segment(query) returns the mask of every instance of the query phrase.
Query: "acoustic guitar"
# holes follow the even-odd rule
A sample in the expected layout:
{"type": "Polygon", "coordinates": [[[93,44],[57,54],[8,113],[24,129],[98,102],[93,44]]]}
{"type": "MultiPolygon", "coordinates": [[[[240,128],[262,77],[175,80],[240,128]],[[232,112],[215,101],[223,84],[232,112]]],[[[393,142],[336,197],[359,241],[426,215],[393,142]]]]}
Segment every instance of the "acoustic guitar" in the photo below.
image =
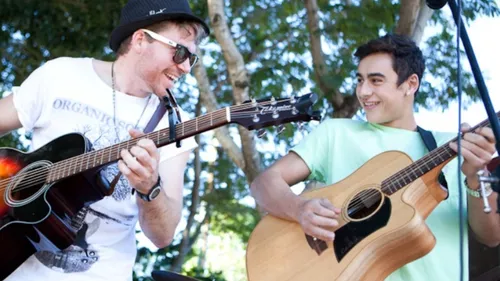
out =
{"type": "MultiPolygon", "coordinates": [[[[120,151],[134,146],[140,139],[133,139],[98,150],[92,150],[90,141],[79,133],[71,133],[60,137],[31,153],[24,153],[15,149],[5,148],[0,149],[0,190],[3,195],[0,201],[0,241],[3,253],[0,257],[0,281],[8,276],[31,255],[38,251],[58,251],[66,248],[74,243],[78,230],[83,226],[75,222],[80,215],[79,210],[113,193],[113,187],[98,173],[102,168],[120,159],[120,151]]],[[[227,107],[175,125],[175,134],[171,134],[169,127],[143,136],[154,141],[157,147],[164,146],[212,129],[231,123],[236,123],[250,130],[292,122],[319,120],[319,114],[312,111],[312,106],[317,100],[316,94],[309,94],[297,97],[248,101],[242,104],[227,107]]]]}
{"type": "MultiPolygon", "coordinates": [[[[437,180],[442,167],[455,157],[456,153],[446,143],[414,162],[405,153],[397,151],[384,152],[372,158],[353,173],[339,182],[332,185],[306,192],[301,195],[306,198],[326,198],[342,210],[338,220],[340,225],[332,229],[335,233],[335,238],[332,244],[305,234],[299,224],[268,215],[261,220],[251,234],[247,248],[246,259],[248,281],[302,281],[307,280],[322,281],[383,280],[394,271],[404,265],[423,256],[432,250],[435,244],[435,238],[424,221],[438,204],[447,197],[448,191],[439,184],[437,180]]],[[[486,120],[470,130],[489,125],[486,120]]]]}

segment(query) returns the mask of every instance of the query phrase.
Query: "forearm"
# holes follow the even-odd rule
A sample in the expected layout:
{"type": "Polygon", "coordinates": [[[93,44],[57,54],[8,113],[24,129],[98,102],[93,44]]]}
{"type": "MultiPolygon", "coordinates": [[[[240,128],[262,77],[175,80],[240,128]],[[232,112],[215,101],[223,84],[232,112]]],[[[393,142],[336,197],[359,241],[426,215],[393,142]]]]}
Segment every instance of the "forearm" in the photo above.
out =
{"type": "Polygon", "coordinates": [[[305,199],[295,194],[291,191],[290,187],[276,171],[269,170],[259,176],[251,183],[251,191],[252,195],[256,200],[259,205],[272,215],[288,220],[297,221],[299,207],[305,200],[305,199]]]}
{"type": "Polygon", "coordinates": [[[139,221],[141,228],[144,233],[157,247],[162,248],[167,246],[172,242],[176,228],[180,220],[182,206],[182,202],[176,202],[179,201],[168,197],[165,192],[162,191],[155,199],[150,202],[148,202],[138,197],[136,198],[139,209],[139,221]]]}
{"type": "MultiPolygon", "coordinates": [[[[500,242],[500,214],[497,213],[497,200],[498,194],[494,192],[487,198],[491,207],[491,211],[488,215],[484,211],[484,206],[483,199],[468,195],[468,221],[474,233],[480,242],[490,247],[496,247],[500,242]]],[[[471,179],[467,179],[469,187],[479,187],[479,182],[475,179],[471,179]]]]}

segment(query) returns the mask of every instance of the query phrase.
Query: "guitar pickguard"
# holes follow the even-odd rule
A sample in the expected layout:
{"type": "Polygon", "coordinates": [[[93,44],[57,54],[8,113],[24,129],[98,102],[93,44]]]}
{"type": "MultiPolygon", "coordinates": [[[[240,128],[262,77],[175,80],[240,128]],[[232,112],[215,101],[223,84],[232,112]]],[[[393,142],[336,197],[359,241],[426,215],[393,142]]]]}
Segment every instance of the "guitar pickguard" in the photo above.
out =
{"type": "Polygon", "coordinates": [[[339,263],[347,253],[361,241],[368,236],[379,229],[387,225],[391,214],[392,205],[390,199],[386,197],[380,209],[372,216],[364,220],[358,221],[352,221],[346,224],[339,229],[335,231],[335,239],[333,243],[333,246],[336,258],[339,263]]]}

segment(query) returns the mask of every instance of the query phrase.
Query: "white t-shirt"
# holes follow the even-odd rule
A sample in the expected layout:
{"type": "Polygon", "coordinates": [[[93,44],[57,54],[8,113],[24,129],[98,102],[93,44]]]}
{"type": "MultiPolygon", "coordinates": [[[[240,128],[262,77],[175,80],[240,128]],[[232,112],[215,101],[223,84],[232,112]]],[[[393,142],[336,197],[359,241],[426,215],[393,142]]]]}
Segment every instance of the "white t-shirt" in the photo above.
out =
{"type": "MultiPolygon", "coordinates": [[[[19,88],[13,90],[14,104],[18,112],[20,121],[25,129],[32,132],[32,142],[30,150],[35,150],[58,137],[73,132],[81,133],[90,140],[94,149],[100,149],[129,139],[128,130],[138,125],[138,129],[143,131],[157,107],[159,100],[156,96],[139,98],[116,91],[116,119],[117,129],[115,130],[113,98],[112,89],[100,79],[93,67],[92,58],[58,58],[48,62],[33,72],[19,88]]],[[[42,251],[33,255],[14,272],[6,280],[107,280],[132,280],[132,269],[136,258],[135,229],[138,218],[138,209],[135,196],[131,196],[131,187],[123,175],[112,194],[84,209],[85,241],[57,253],[42,251]],[[85,244],[89,244],[85,249],[81,248],[85,244]]],[[[173,144],[160,148],[160,162],[196,147],[195,139],[191,137],[181,142],[182,146],[178,148],[173,144]]],[[[108,167],[102,172],[110,182],[118,172],[117,164],[108,167]]],[[[155,130],[168,127],[168,119],[166,113],[155,130]]],[[[185,112],[181,112],[183,122],[188,119],[185,112]]]]}

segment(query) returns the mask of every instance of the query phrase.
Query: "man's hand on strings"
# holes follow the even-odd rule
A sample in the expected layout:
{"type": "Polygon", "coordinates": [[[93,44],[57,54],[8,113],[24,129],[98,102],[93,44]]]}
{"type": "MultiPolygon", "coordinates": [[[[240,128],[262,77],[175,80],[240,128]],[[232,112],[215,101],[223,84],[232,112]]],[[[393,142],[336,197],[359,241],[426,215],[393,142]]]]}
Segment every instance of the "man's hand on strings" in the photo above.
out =
{"type": "Polygon", "coordinates": [[[299,207],[298,221],[305,233],[324,241],[333,241],[335,236],[334,232],[331,229],[339,225],[337,219],[340,213],[340,209],[333,206],[329,200],[324,198],[306,199],[299,207]]]}
{"type": "MultiPolygon", "coordinates": [[[[467,178],[474,178],[477,176],[477,172],[485,168],[486,166],[491,160],[496,150],[495,145],[495,138],[492,129],[487,127],[479,128],[472,132],[468,132],[471,128],[469,124],[463,123],[460,130],[465,133],[461,141],[461,153],[464,159],[462,166],[462,171],[467,178]]],[[[457,142],[450,142],[450,148],[456,152],[458,152],[457,142]]]]}
{"type": "MultiPolygon", "coordinates": [[[[128,180],[133,188],[146,195],[150,190],[158,181],[158,169],[160,156],[157,148],[155,144],[152,140],[144,138],[139,140],[136,145],[132,146],[129,150],[122,150],[120,154],[122,159],[118,161],[118,168],[128,180]]],[[[132,138],[138,138],[144,136],[143,132],[133,129],[132,128],[129,132],[132,138]]]]}

